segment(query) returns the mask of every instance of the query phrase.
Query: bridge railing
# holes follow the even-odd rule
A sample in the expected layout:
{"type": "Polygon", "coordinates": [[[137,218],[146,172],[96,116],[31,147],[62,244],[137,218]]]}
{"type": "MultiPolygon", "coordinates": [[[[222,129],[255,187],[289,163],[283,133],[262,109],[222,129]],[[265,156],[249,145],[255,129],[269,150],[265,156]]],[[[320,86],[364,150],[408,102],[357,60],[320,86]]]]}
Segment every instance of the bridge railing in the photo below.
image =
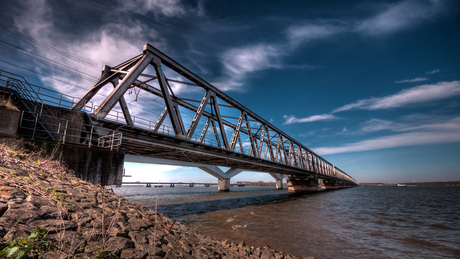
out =
{"type": "Polygon", "coordinates": [[[58,137],[55,139],[63,143],[67,143],[82,144],[90,146],[96,146],[113,149],[113,148],[117,148],[121,145],[122,139],[122,134],[118,133],[108,132],[105,128],[81,122],[77,122],[70,120],[57,118],[53,116],[45,115],[38,116],[39,114],[27,111],[22,111],[19,126],[20,130],[28,135],[32,135],[33,138],[39,139],[48,132],[36,126],[40,123],[44,124],[50,128],[54,129],[53,134],[58,137]],[[33,116],[26,116],[33,114],[38,118],[38,120],[30,119],[33,116]],[[103,136],[99,136],[101,132],[106,132],[107,134],[103,136]]]}
{"type": "MultiPolygon", "coordinates": [[[[47,88],[32,84],[26,81],[25,78],[19,75],[2,70],[0,70],[0,85],[9,88],[15,87],[14,88],[22,97],[26,99],[34,102],[35,111],[39,111],[41,103],[57,107],[65,108],[70,109],[73,105],[79,98],[71,96],[72,95],[63,94],[55,90],[47,88]],[[13,82],[18,85],[12,85],[13,82]]],[[[93,104],[90,100],[82,109],[82,111],[88,112],[92,111],[93,104]]]]}
{"type": "MultiPolygon", "coordinates": [[[[125,126],[147,131],[148,133],[155,132],[164,135],[175,137],[175,133],[173,128],[167,125],[161,125],[156,129],[154,129],[156,122],[148,120],[138,116],[131,116],[133,125],[129,126],[125,126]]],[[[200,141],[201,135],[194,134],[186,139],[193,142],[197,144],[209,146],[216,148],[221,148],[218,142],[214,139],[208,138],[204,138],[200,141]]],[[[123,111],[111,110],[104,119],[105,120],[120,124],[126,124],[123,111]]],[[[95,111],[99,107],[96,105],[89,110],[95,111]]],[[[240,149],[235,149],[233,152],[242,153],[240,149]]],[[[243,153],[248,153],[248,149],[243,148],[243,153]]]]}

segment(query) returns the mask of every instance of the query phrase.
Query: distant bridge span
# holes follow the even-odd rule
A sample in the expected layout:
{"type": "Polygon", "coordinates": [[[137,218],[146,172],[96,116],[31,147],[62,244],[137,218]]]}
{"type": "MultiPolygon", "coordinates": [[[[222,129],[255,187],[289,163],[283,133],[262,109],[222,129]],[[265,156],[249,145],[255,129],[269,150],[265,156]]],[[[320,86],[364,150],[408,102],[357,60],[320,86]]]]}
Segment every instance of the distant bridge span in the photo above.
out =
{"type": "Polygon", "coordinates": [[[147,43],[142,53],[114,67],[104,66],[101,78],[70,108],[75,111],[81,111],[90,100],[94,100],[96,93],[109,84],[112,90],[106,99],[98,106],[91,115],[93,122],[104,128],[114,130],[104,133],[113,135],[121,133],[122,143],[120,147],[128,154],[137,156],[157,158],[192,163],[205,164],[202,169],[229,183],[229,178],[237,171],[247,170],[271,173],[275,178],[280,179],[280,175],[289,175],[290,179],[321,179],[334,184],[353,186],[357,184],[353,178],[320,156],[195,74],[147,43]],[[159,99],[164,107],[159,117],[153,121],[141,120],[132,117],[124,98],[127,91],[134,88],[146,92],[159,99]],[[193,113],[193,119],[186,121],[184,110],[193,113]],[[218,170],[217,166],[231,167],[227,174],[218,170]],[[174,86],[186,87],[186,91],[173,90],[174,86]],[[118,103],[121,111],[113,111],[118,103]],[[165,68],[168,72],[168,78],[164,72],[165,68]]]}

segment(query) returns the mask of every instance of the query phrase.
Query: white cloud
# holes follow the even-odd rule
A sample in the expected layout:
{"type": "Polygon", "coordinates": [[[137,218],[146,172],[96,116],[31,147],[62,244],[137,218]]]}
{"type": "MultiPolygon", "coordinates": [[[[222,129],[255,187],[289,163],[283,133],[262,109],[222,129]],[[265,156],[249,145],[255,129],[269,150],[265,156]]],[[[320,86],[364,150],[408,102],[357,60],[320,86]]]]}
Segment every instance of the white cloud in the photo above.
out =
{"type": "MultiPolygon", "coordinates": [[[[29,1],[21,14],[15,18],[15,24],[19,31],[59,51],[52,51],[39,44],[34,46],[35,52],[46,58],[60,63],[74,69],[73,73],[82,73],[92,76],[95,80],[86,80],[80,77],[72,76],[60,70],[52,70],[37,63],[35,69],[44,76],[38,76],[44,85],[60,92],[79,98],[100,76],[102,65],[114,66],[141,53],[143,45],[148,42],[160,47],[165,45],[163,40],[157,36],[157,32],[138,21],[133,21],[126,17],[121,20],[111,19],[112,23],[105,23],[93,30],[86,31],[81,37],[75,38],[71,32],[57,30],[51,18],[55,9],[45,0],[29,1]],[[67,54],[76,57],[82,57],[82,61],[71,58],[67,54]],[[84,65],[85,63],[94,65],[100,69],[84,65]],[[65,53],[64,56],[58,52],[65,53]]],[[[125,94],[125,98],[128,103],[133,103],[129,107],[131,114],[137,116],[146,114],[142,106],[153,108],[140,98],[135,102],[136,95],[125,94]]],[[[112,86],[108,83],[92,100],[93,104],[99,105],[112,90],[112,86]]]]}
{"type": "Polygon", "coordinates": [[[317,40],[326,38],[344,30],[344,28],[330,24],[321,24],[305,23],[307,24],[291,26],[287,30],[287,37],[291,45],[295,46],[301,43],[306,43],[313,40],[317,40]]]}
{"type": "Polygon", "coordinates": [[[384,97],[374,98],[359,100],[353,103],[345,105],[334,110],[333,113],[350,110],[362,109],[363,110],[373,110],[384,109],[397,108],[409,105],[420,104],[450,98],[454,96],[460,95],[460,81],[453,81],[451,82],[442,82],[435,84],[422,85],[402,90],[396,94],[384,97]]]}
{"type": "Polygon", "coordinates": [[[435,69],[435,70],[425,72],[427,73],[425,74],[430,75],[441,72],[441,70],[439,69],[435,69]]]}
{"type": "Polygon", "coordinates": [[[372,132],[384,130],[394,130],[398,128],[401,128],[401,125],[392,121],[386,120],[375,119],[371,119],[371,120],[365,122],[361,124],[361,130],[364,132],[372,132]]]}
{"type": "Polygon", "coordinates": [[[440,123],[422,125],[415,127],[406,129],[407,131],[412,130],[412,132],[386,136],[365,140],[336,147],[323,147],[313,148],[314,151],[321,155],[365,151],[375,150],[398,147],[437,144],[460,142],[460,117],[456,117],[456,118],[440,123]]]}
{"type": "Polygon", "coordinates": [[[338,118],[331,114],[324,114],[320,115],[315,115],[304,118],[300,118],[300,119],[297,118],[293,115],[284,115],[283,117],[285,120],[286,121],[282,124],[285,125],[297,123],[301,123],[318,121],[325,120],[331,120],[336,119],[338,118]]]}
{"type": "Polygon", "coordinates": [[[396,83],[407,83],[420,82],[428,80],[428,78],[424,77],[422,78],[418,78],[404,80],[394,82],[396,83]]]}
{"type": "Polygon", "coordinates": [[[170,17],[182,16],[189,12],[183,4],[182,4],[180,0],[131,0],[129,1],[119,0],[119,2],[122,6],[121,11],[128,13],[130,12],[145,15],[148,13],[152,13],[157,16],[162,15],[170,17]]]}
{"type": "Polygon", "coordinates": [[[408,28],[424,21],[430,20],[432,19],[446,10],[446,1],[425,1],[405,0],[407,1],[402,1],[395,4],[389,4],[380,8],[384,10],[374,16],[362,21],[357,24],[356,31],[374,35],[388,33],[408,28]]]}
{"type": "Polygon", "coordinates": [[[279,46],[267,44],[258,44],[237,48],[228,49],[222,56],[221,61],[224,67],[225,73],[227,75],[226,79],[220,81],[226,83],[213,83],[222,90],[237,90],[243,85],[242,81],[246,78],[249,73],[272,68],[278,69],[282,68],[280,57],[284,55],[284,53],[279,46]]]}

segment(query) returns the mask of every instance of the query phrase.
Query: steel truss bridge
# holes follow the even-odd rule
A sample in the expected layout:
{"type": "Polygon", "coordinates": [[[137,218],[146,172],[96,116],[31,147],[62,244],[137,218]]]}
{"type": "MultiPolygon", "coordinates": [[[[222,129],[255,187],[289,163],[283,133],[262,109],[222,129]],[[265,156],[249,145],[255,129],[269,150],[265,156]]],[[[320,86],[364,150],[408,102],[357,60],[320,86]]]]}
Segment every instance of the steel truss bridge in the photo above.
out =
{"type": "Polygon", "coordinates": [[[133,154],[164,159],[202,164],[208,164],[246,170],[302,176],[311,176],[357,184],[353,178],[291,137],[186,68],[147,43],[144,47],[143,53],[113,67],[105,66],[99,79],[70,109],[80,111],[104,86],[113,89],[92,114],[94,121],[123,134],[123,146],[133,154]],[[137,88],[150,94],[154,97],[161,98],[164,108],[155,123],[149,123],[147,130],[136,127],[135,121],[131,116],[123,95],[133,88],[137,88]],[[188,89],[181,97],[170,84],[185,85],[188,89]],[[194,114],[193,119],[186,124],[182,115],[182,110],[189,110],[194,114]],[[121,109],[123,121],[117,113],[116,119],[111,112],[117,103],[121,109]],[[201,99],[191,99],[191,93],[201,94],[201,99]],[[167,78],[164,72],[165,68],[169,73],[167,78]]]}
{"type": "MultiPolygon", "coordinates": [[[[343,186],[356,186],[357,182],[352,177],[305,146],[166,55],[147,43],[142,53],[113,67],[104,66],[100,77],[78,101],[73,97],[60,94],[59,105],[54,101],[51,106],[64,106],[75,112],[84,113],[84,122],[78,125],[71,121],[53,119],[51,113],[42,115],[44,108],[36,104],[44,101],[38,97],[31,101],[33,109],[27,109],[29,121],[29,125],[35,124],[32,132],[44,131],[41,135],[55,140],[70,139],[83,144],[96,144],[104,147],[115,148],[125,153],[125,161],[180,165],[185,166],[196,166],[229,184],[229,179],[242,171],[267,172],[279,181],[286,175],[290,179],[318,179],[343,186]],[[135,92],[136,98],[140,95],[144,98],[143,105],[148,111],[136,109],[126,101],[127,94],[135,92]],[[106,98],[102,100],[98,92],[110,92],[106,98]],[[69,134],[79,128],[79,132],[75,137],[69,134]],[[218,166],[230,168],[224,173],[218,166]],[[132,110],[138,110],[136,115],[132,114],[132,110]],[[155,100],[149,103],[144,100],[155,100]]],[[[10,83],[6,83],[6,87],[16,84],[23,85],[28,83],[7,76],[10,83]]],[[[21,116],[21,124],[25,124],[26,116],[21,116]]],[[[47,93],[55,98],[55,94],[47,93]]],[[[14,91],[23,91],[18,88],[14,91]]]]}

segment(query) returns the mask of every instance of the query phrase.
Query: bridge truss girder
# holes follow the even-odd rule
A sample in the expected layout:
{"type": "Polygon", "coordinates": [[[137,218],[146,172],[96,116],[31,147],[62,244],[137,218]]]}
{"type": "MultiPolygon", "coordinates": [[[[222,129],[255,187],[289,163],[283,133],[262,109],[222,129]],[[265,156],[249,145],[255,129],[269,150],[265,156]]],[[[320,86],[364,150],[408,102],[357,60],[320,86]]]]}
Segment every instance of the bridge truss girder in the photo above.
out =
{"type": "Polygon", "coordinates": [[[246,156],[269,161],[302,170],[318,177],[336,178],[353,183],[357,183],[353,178],[259,116],[192,72],[147,43],[141,55],[136,56],[114,67],[104,66],[101,76],[91,88],[73,105],[72,110],[79,111],[104,87],[108,84],[113,84],[113,90],[97,108],[92,115],[97,120],[104,120],[118,102],[120,106],[127,126],[134,127],[134,123],[123,95],[130,89],[137,88],[162,99],[164,103],[164,109],[154,124],[149,130],[156,132],[168,122],[172,129],[177,139],[191,139],[198,129],[200,123],[204,123],[198,143],[206,145],[206,136],[211,135],[220,149],[236,152],[246,156]],[[200,89],[206,93],[200,100],[191,100],[176,96],[171,87],[170,82],[178,83],[200,89]],[[185,127],[181,109],[191,111],[194,115],[189,127],[185,127]],[[182,80],[171,79],[166,77],[164,71],[165,67],[182,80]],[[220,109],[231,110],[239,115],[239,117],[225,116],[220,109]],[[144,73],[153,67],[154,75],[144,73]],[[231,122],[228,118],[237,119],[237,123],[231,122]],[[249,151],[244,150],[244,146],[249,146],[249,151]],[[199,103],[197,107],[191,101],[199,103]],[[226,130],[232,133],[227,135],[226,130]],[[208,128],[213,128],[210,133],[208,128]]]}

